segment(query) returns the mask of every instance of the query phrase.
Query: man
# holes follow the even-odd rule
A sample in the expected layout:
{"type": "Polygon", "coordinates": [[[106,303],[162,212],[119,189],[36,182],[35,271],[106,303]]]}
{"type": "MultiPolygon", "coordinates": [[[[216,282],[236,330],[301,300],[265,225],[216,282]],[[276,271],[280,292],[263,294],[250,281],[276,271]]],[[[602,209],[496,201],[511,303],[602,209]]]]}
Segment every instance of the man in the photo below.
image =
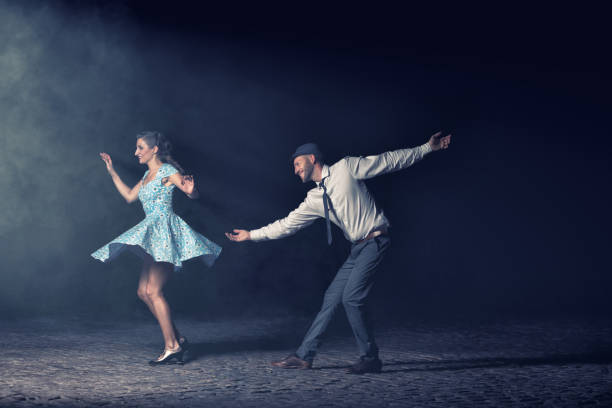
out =
{"type": "Polygon", "coordinates": [[[296,353],[271,364],[277,367],[307,369],[311,367],[323,334],[338,306],[343,304],[360,352],[360,360],[348,369],[348,373],[357,374],[381,371],[382,364],[378,355],[378,349],[365,315],[366,299],[374,281],[375,271],[390,243],[388,232],[390,224],[369,193],[363,180],[409,167],[430,152],[448,148],[452,135],[444,136],[439,132],[430,137],[428,142],[415,148],[395,150],[374,156],[362,157],[346,157],[330,166],[323,163],[321,153],[316,144],[310,143],[299,146],[293,155],[294,172],[305,183],[313,180],[317,185],[308,192],[304,201],[286,217],[259,229],[250,231],[237,229],[225,234],[230,240],[238,242],[248,240],[261,241],[286,237],[311,224],[319,217],[326,218],[327,240],[331,245],[330,221],[337,225],[352,244],[349,256],[326,291],[321,309],[296,353]]]}

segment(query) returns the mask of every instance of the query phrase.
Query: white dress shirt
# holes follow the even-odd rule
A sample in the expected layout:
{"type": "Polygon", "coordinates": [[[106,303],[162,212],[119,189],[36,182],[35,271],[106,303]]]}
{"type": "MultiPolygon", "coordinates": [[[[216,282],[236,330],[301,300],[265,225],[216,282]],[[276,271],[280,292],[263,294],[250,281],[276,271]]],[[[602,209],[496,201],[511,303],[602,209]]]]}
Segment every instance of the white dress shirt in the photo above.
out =
{"type": "Polygon", "coordinates": [[[374,230],[391,226],[381,209],[378,209],[363,180],[382,174],[393,172],[406,168],[421,160],[424,156],[432,151],[429,142],[415,148],[401,149],[367,157],[345,157],[331,166],[323,165],[322,170],[322,180],[313,188],[309,190],[304,201],[284,218],[258,229],[250,231],[252,241],[261,241],[286,237],[311,224],[319,217],[324,217],[323,190],[321,183],[325,186],[331,202],[329,212],[330,221],[337,225],[343,232],[346,238],[353,243],[361,240],[374,230]]]}

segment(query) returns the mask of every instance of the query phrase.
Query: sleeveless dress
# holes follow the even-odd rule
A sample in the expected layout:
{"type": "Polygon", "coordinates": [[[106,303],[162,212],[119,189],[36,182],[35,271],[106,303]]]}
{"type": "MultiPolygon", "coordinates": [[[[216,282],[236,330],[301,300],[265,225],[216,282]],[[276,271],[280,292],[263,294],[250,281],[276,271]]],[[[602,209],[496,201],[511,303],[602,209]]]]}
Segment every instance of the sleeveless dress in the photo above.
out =
{"type": "MultiPolygon", "coordinates": [[[[175,270],[180,269],[183,261],[199,256],[208,267],[212,266],[216,259],[220,255],[222,248],[202,235],[190,228],[188,224],[173,212],[172,205],[172,195],[175,185],[166,186],[162,183],[162,179],[178,172],[172,165],[165,163],[158,170],[155,178],[139,189],[138,197],[142,204],[145,214],[145,219],[109,243],[94,252],[91,256],[103,262],[111,261],[126,249],[130,249],[134,253],[143,258],[148,254],[157,262],[168,262],[173,264],[175,270]]],[[[143,177],[143,182],[149,172],[147,169],[143,177]]]]}

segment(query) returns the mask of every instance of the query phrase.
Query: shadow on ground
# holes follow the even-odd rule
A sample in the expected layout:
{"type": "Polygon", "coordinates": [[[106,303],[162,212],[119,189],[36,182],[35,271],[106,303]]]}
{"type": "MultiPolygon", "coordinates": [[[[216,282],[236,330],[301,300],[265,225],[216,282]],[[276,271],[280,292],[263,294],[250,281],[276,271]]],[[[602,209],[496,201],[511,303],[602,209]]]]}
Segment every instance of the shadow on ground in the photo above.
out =
{"type": "MultiPolygon", "coordinates": [[[[407,361],[393,362],[385,365],[385,367],[412,366],[415,367],[400,369],[383,369],[383,373],[417,372],[422,371],[451,371],[475,369],[488,368],[507,368],[511,367],[515,368],[535,366],[558,366],[571,365],[592,364],[605,366],[612,363],[612,350],[607,350],[578,354],[562,354],[537,357],[501,358],[464,359],[460,360],[449,360],[425,362],[419,361],[407,361]]],[[[341,368],[344,366],[336,366],[324,368],[341,368]]],[[[606,366],[602,370],[609,370],[606,366]]]]}
{"type": "Polygon", "coordinates": [[[296,348],[300,344],[301,338],[296,335],[282,335],[284,336],[265,337],[250,339],[230,341],[211,342],[205,342],[191,343],[186,353],[185,359],[185,363],[197,360],[206,356],[228,354],[244,352],[265,351],[275,351],[273,350],[285,351],[288,349],[296,348]]]}

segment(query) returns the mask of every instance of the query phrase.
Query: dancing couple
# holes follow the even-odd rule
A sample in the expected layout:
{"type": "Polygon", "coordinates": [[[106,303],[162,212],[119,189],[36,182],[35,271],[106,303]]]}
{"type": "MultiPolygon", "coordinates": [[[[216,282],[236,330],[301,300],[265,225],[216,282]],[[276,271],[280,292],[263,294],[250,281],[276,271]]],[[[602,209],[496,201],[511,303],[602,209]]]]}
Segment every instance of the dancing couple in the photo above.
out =
{"type": "MultiPolygon", "coordinates": [[[[294,172],[304,183],[315,182],[316,186],[309,190],[303,202],[285,217],[259,229],[252,230],[234,229],[232,233],[225,234],[230,241],[261,241],[284,238],[311,224],[318,218],[325,218],[328,245],[332,243],[331,222],[338,226],[352,245],[348,257],[325,292],[322,307],[296,352],[279,361],[272,362],[273,367],[307,369],[311,368],[323,335],[339,304],[343,305],[358,346],[361,358],[347,370],[352,374],[380,372],[382,364],[366,312],[366,300],[374,282],[377,268],[390,244],[389,222],[370,194],[363,180],[409,167],[431,152],[448,148],[452,136],[437,132],[424,144],[414,148],[401,149],[367,157],[346,157],[331,165],[325,164],[321,151],[315,143],[300,145],[292,156],[294,172]]],[[[181,361],[188,344],[186,338],[181,336],[171,319],[170,310],[161,290],[173,271],[181,267],[183,260],[199,257],[210,267],[221,252],[220,247],[192,229],[172,211],[172,192],[176,186],[193,199],[198,195],[192,176],[183,175],[182,168],[170,157],[170,144],[163,135],[157,132],[144,132],[137,135],[136,154],[140,163],[149,166],[143,177],[132,189],[123,183],[113,168],[111,158],[105,153],[100,154],[119,193],[129,202],[141,199],[146,216],[143,221],[91,255],[102,261],[111,260],[127,247],[144,259],[137,294],[147,305],[158,321],[165,341],[165,350],[150,364],[165,364],[175,359],[181,361]]]]}

